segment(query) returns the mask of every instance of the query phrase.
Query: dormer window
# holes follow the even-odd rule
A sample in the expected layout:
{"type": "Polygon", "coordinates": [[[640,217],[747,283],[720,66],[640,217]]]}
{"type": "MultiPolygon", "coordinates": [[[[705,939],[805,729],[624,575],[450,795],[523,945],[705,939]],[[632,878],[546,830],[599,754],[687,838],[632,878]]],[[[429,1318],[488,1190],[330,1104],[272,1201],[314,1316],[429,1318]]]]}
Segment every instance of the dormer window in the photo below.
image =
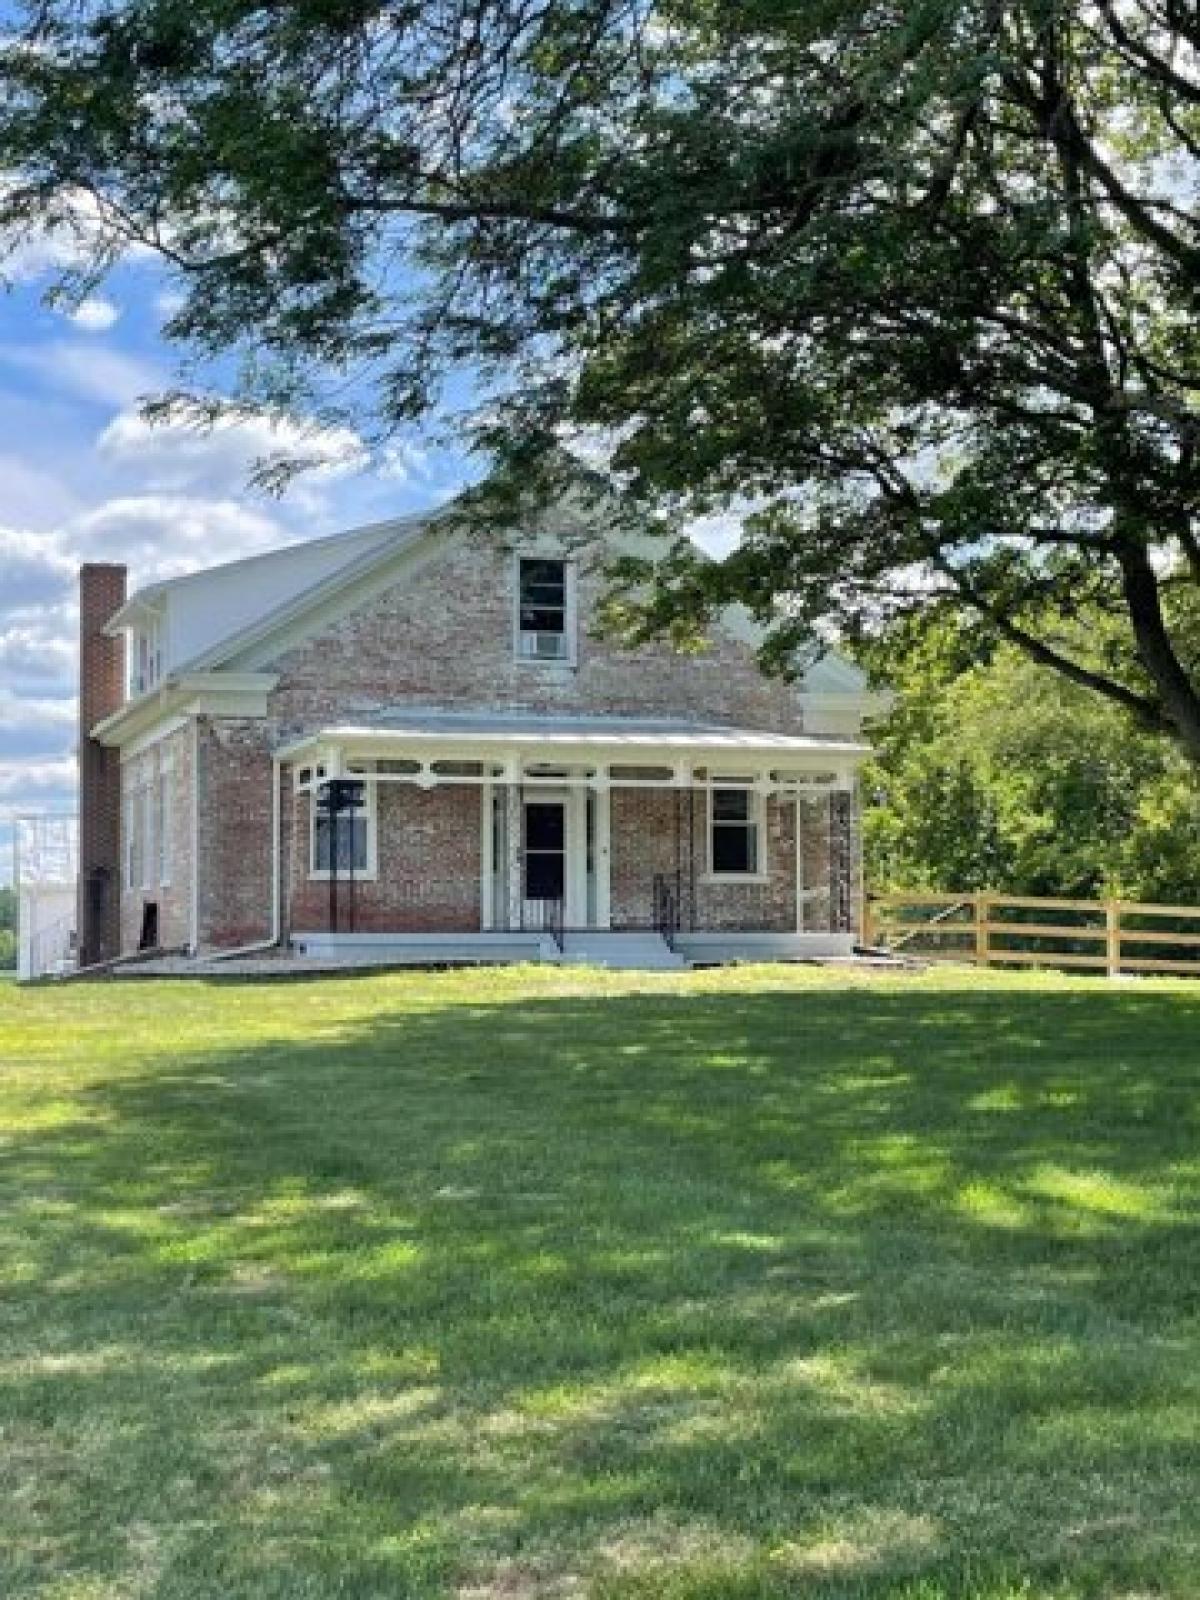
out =
{"type": "Polygon", "coordinates": [[[565,560],[539,556],[518,558],[516,654],[519,661],[529,663],[570,664],[574,657],[574,615],[572,570],[565,560]]]}

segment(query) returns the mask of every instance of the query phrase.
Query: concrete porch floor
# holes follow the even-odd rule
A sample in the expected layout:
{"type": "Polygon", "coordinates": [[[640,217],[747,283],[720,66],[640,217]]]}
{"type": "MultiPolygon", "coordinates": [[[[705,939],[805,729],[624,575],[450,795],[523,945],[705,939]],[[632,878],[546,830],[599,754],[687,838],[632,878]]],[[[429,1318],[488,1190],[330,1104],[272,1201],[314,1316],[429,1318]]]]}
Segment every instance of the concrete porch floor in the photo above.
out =
{"type": "MultiPolygon", "coordinates": [[[[239,957],[168,955],[143,960],[96,975],[127,980],[146,978],[196,979],[210,981],[233,980],[281,980],[354,975],[362,973],[514,964],[514,958],[481,952],[473,955],[426,953],[422,958],[400,957],[385,951],[338,955],[308,955],[292,950],[258,952],[239,957]]],[[[754,961],[860,969],[909,970],[921,964],[869,952],[844,954],[810,954],[786,956],[751,956],[739,958],[741,964],[754,961]]],[[[668,968],[648,963],[643,969],[625,962],[603,963],[559,958],[555,963],[565,966],[590,964],[611,966],[612,970],[683,971],[696,966],[736,964],[733,960],[717,961],[703,956],[668,968]]],[[[542,964],[536,956],[524,958],[542,964]]]]}

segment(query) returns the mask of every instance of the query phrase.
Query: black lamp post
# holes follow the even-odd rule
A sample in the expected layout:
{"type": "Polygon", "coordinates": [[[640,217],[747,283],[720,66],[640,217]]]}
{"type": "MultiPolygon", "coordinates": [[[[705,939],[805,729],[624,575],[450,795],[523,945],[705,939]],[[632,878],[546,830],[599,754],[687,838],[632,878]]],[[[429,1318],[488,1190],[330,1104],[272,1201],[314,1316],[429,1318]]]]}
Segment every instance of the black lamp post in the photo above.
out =
{"type": "MultiPolygon", "coordinates": [[[[344,813],[353,816],[363,797],[363,783],[361,779],[333,778],[323,781],[317,795],[318,814],[327,819],[329,842],[329,932],[338,932],[339,840],[339,820],[344,813]]],[[[354,921],[354,872],[355,840],[352,826],[348,854],[348,880],[350,888],[351,932],[354,921]]]]}

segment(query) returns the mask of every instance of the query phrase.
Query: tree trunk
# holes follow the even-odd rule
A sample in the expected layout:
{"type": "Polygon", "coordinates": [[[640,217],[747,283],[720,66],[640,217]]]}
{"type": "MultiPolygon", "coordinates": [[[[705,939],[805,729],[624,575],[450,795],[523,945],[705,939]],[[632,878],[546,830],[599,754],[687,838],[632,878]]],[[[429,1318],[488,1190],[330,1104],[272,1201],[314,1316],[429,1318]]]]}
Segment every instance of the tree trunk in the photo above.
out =
{"type": "Polygon", "coordinates": [[[1144,545],[1131,543],[1121,545],[1118,551],[1124,593],[1138,650],[1143,664],[1160,694],[1164,711],[1177,732],[1178,740],[1191,760],[1200,765],[1200,694],[1175,652],[1163,614],[1158,582],[1144,545]]]}

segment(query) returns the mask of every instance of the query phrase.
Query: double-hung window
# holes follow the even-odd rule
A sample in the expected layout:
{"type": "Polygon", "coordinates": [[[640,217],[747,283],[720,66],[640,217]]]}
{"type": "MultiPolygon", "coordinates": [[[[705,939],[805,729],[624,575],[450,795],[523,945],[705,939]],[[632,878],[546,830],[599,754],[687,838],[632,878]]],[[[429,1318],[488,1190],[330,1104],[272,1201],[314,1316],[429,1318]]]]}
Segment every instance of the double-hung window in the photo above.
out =
{"type": "Polygon", "coordinates": [[[710,791],[710,873],[717,877],[748,877],[760,875],[762,834],[759,794],[749,787],[714,786],[710,791]]]}
{"type": "Polygon", "coordinates": [[[568,663],[573,659],[571,572],[567,561],[548,557],[520,557],[518,563],[518,593],[516,651],[519,661],[568,663]]]}
{"type": "Polygon", "coordinates": [[[340,785],[337,807],[331,808],[325,783],[318,783],[311,798],[310,876],[323,878],[331,875],[335,862],[338,877],[373,877],[376,869],[375,808],[374,785],[352,775],[348,778],[331,780],[340,785]]]}
{"type": "Polygon", "coordinates": [[[171,879],[171,855],[172,851],[171,828],[171,769],[164,768],[159,771],[156,782],[156,822],[155,835],[157,843],[158,867],[158,880],[161,887],[169,886],[171,879]]]}
{"type": "Polygon", "coordinates": [[[152,853],[155,836],[155,789],[150,779],[145,778],[139,794],[140,806],[139,852],[140,886],[145,890],[152,889],[154,881],[154,858],[152,853]]]}
{"type": "Polygon", "coordinates": [[[159,618],[152,618],[136,630],[132,637],[130,649],[130,693],[133,698],[147,692],[157,685],[162,675],[162,626],[159,618]]]}
{"type": "Polygon", "coordinates": [[[127,787],[122,797],[122,848],[124,868],[123,875],[123,886],[128,891],[134,890],[138,883],[137,799],[136,792],[127,787]]]}

